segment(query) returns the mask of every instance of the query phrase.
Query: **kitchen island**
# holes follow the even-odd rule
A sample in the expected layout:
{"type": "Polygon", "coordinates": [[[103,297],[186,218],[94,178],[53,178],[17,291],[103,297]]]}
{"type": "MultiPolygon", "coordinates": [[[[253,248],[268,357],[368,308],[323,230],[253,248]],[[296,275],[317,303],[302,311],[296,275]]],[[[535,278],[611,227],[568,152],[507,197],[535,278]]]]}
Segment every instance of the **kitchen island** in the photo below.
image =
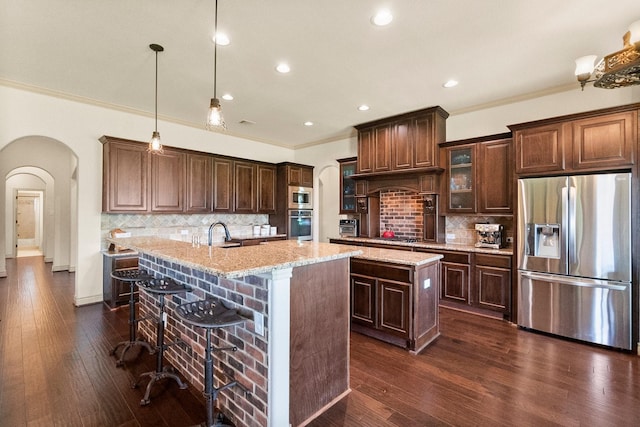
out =
{"type": "MultiPolygon", "coordinates": [[[[180,322],[171,312],[177,305],[200,299],[215,298],[240,311],[248,320],[244,323],[216,333],[215,346],[237,346],[239,351],[218,353],[221,363],[215,368],[234,378],[251,392],[247,397],[238,387],[229,389],[218,395],[218,406],[238,426],[292,426],[304,425],[349,393],[349,257],[362,254],[361,248],[317,242],[277,241],[252,246],[232,247],[210,247],[152,237],[134,238],[109,238],[108,242],[137,251],[140,255],[139,266],[151,271],[157,276],[168,276],[193,288],[193,292],[167,298],[168,318],[165,332],[167,341],[183,340],[188,346],[172,346],[165,354],[168,361],[195,387],[203,389],[204,332],[180,322]]],[[[156,314],[155,300],[143,291],[140,300],[141,317],[156,314]]],[[[140,322],[141,333],[151,342],[155,342],[155,328],[148,322],[140,322]]]]}
{"type": "Polygon", "coordinates": [[[363,253],[351,258],[351,326],[352,330],[407,349],[412,353],[419,353],[439,336],[439,263],[443,255],[370,247],[363,247],[363,253]]]}

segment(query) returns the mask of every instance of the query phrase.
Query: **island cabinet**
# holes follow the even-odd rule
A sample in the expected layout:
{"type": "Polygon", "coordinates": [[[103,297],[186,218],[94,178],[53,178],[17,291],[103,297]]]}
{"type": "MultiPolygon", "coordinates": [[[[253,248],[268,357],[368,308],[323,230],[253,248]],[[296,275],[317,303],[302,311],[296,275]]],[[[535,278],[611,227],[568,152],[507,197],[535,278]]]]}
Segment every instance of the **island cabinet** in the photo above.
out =
{"type": "Polygon", "coordinates": [[[509,133],[501,134],[447,143],[443,148],[446,165],[445,194],[445,212],[451,213],[511,215],[513,211],[513,170],[512,139],[509,133]]]}
{"type": "Polygon", "coordinates": [[[509,126],[513,132],[515,148],[515,173],[522,176],[547,175],[562,173],[625,169],[630,168],[635,162],[635,152],[638,141],[638,114],[640,103],[631,105],[554,118],[509,126]]]}
{"type": "Polygon", "coordinates": [[[435,168],[439,167],[438,144],[445,141],[446,128],[445,123],[448,113],[439,107],[433,107],[366,123],[355,126],[358,131],[357,168],[357,174],[370,174],[404,172],[414,169],[435,168]]]}
{"type": "MultiPolygon", "coordinates": [[[[111,273],[116,270],[134,269],[138,269],[138,254],[133,251],[105,251],[103,254],[103,302],[108,308],[113,309],[129,303],[131,288],[129,284],[111,277],[111,273]]],[[[134,289],[134,298],[138,300],[138,290],[136,286],[134,289]]]]}
{"type": "Polygon", "coordinates": [[[437,286],[438,282],[438,261],[418,266],[405,265],[356,257],[351,259],[351,326],[352,330],[407,349],[413,352],[419,352],[439,335],[437,286]]]}

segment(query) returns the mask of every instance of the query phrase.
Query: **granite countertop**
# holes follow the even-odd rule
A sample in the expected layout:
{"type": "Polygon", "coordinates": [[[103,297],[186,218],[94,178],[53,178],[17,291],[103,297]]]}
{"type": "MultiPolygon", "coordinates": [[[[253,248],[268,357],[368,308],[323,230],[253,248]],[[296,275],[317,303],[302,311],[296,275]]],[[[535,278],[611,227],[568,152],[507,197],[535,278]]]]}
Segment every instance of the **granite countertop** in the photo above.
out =
{"type": "Polygon", "coordinates": [[[402,250],[387,249],[383,248],[359,247],[357,248],[362,248],[362,254],[354,256],[354,258],[359,259],[378,261],[414,266],[429,264],[443,258],[443,256],[439,254],[433,254],[422,252],[413,252],[402,250]]]}
{"type": "Polygon", "coordinates": [[[105,256],[114,258],[121,257],[129,257],[136,256],[139,254],[135,251],[130,249],[125,249],[127,250],[114,251],[116,250],[103,250],[102,252],[105,256]]]}
{"type": "Polygon", "coordinates": [[[444,243],[431,243],[419,242],[411,243],[394,240],[388,240],[381,238],[344,237],[337,237],[334,239],[357,243],[370,243],[421,248],[427,249],[442,250],[464,252],[470,252],[509,256],[513,255],[513,248],[505,248],[497,249],[477,247],[471,245],[467,245],[444,243]]]}
{"type": "Polygon", "coordinates": [[[359,255],[363,252],[362,248],[358,247],[308,241],[301,242],[294,240],[278,240],[257,245],[226,248],[206,245],[194,246],[190,243],[154,237],[132,237],[128,238],[107,238],[107,241],[123,247],[127,247],[140,253],[158,257],[225,278],[234,278],[265,273],[278,269],[290,268],[359,255]]]}

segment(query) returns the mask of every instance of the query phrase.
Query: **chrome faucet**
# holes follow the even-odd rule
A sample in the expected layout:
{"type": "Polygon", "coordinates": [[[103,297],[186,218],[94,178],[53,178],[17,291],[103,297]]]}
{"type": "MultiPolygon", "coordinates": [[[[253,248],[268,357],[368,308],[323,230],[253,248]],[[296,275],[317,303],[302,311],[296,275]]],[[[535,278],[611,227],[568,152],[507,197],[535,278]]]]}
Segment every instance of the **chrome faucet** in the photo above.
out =
{"type": "Polygon", "coordinates": [[[217,225],[221,225],[224,229],[225,235],[225,241],[230,241],[231,237],[227,225],[222,222],[216,222],[212,224],[211,224],[208,231],[208,245],[212,247],[213,239],[212,232],[214,227],[217,225]]]}

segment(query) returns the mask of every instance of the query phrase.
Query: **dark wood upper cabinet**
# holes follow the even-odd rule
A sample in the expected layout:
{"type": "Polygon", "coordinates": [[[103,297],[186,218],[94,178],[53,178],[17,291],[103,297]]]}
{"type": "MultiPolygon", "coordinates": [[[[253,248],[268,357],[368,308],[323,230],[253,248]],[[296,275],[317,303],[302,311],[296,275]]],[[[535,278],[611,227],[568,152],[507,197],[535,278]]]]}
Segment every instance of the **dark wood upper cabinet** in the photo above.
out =
{"type": "Polygon", "coordinates": [[[395,116],[355,126],[358,131],[358,151],[357,174],[367,174],[403,172],[413,169],[439,168],[438,144],[445,142],[446,136],[446,120],[448,113],[439,107],[434,107],[427,109],[421,110],[395,116]]]}
{"type": "Polygon", "coordinates": [[[257,213],[275,214],[276,210],[276,190],[277,168],[273,165],[257,164],[257,213]]]}
{"type": "Polygon", "coordinates": [[[445,154],[446,167],[445,186],[445,212],[452,213],[468,213],[504,215],[511,215],[513,211],[513,166],[512,141],[510,134],[506,133],[446,143],[442,148],[445,154]]]}
{"type": "Polygon", "coordinates": [[[573,155],[573,170],[630,166],[634,164],[634,152],[637,142],[637,126],[638,111],[632,111],[579,120],[572,121],[573,155]]]}
{"type": "Polygon", "coordinates": [[[185,165],[186,154],[182,151],[166,148],[163,153],[151,154],[151,212],[180,212],[184,211],[185,165]]]}
{"type": "Polygon", "coordinates": [[[482,142],[477,145],[478,168],[477,173],[480,193],[478,203],[478,213],[501,214],[513,214],[513,177],[512,138],[506,138],[493,141],[482,142]]]}
{"type": "Polygon", "coordinates": [[[213,157],[213,212],[224,212],[229,213],[233,211],[233,160],[226,158],[213,157]]]}
{"type": "Polygon", "coordinates": [[[255,213],[257,200],[256,193],[256,166],[253,162],[233,161],[234,181],[234,213],[255,213]]]}
{"type": "Polygon", "coordinates": [[[546,175],[571,172],[602,171],[620,169],[628,169],[635,164],[635,151],[638,141],[638,114],[640,103],[624,106],[508,126],[514,133],[516,164],[516,174],[524,176],[531,175],[546,175]]]}
{"type": "Polygon", "coordinates": [[[286,169],[287,185],[294,186],[309,187],[313,187],[313,167],[303,165],[288,163],[285,162],[278,165],[286,169]]]}
{"type": "Polygon", "coordinates": [[[103,201],[102,208],[103,212],[147,212],[149,208],[148,200],[149,196],[149,155],[146,144],[137,143],[106,136],[99,138],[103,145],[103,201]]]}
{"type": "Polygon", "coordinates": [[[212,172],[212,156],[188,153],[186,160],[186,200],[185,211],[191,213],[206,213],[211,211],[212,207],[212,189],[213,185],[212,172]]]}
{"type": "Polygon", "coordinates": [[[340,165],[340,209],[339,213],[342,214],[356,213],[356,181],[351,178],[352,175],[356,173],[356,158],[352,157],[353,158],[339,159],[338,161],[340,165]]]}
{"type": "Polygon", "coordinates": [[[560,172],[565,170],[564,143],[565,137],[565,126],[561,123],[557,123],[528,129],[516,130],[513,137],[515,146],[516,158],[516,162],[515,169],[517,174],[524,174],[554,172],[560,172]]]}

